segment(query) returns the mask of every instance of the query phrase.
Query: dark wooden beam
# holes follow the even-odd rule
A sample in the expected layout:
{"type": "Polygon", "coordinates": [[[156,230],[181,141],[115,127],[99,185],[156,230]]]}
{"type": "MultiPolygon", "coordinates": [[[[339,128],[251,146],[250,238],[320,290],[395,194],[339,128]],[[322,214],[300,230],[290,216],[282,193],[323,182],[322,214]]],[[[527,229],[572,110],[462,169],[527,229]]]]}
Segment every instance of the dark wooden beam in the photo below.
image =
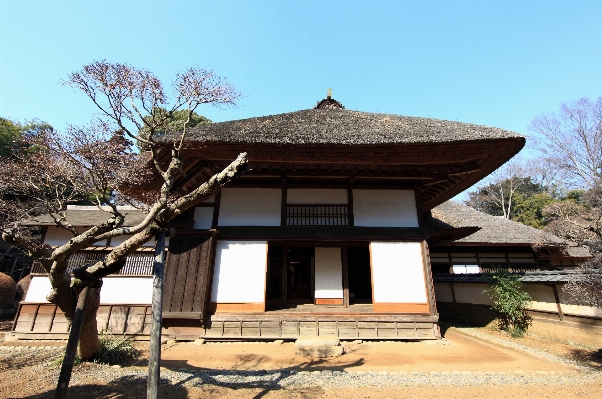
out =
{"type": "Polygon", "coordinates": [[[341,226],[225,226],[221,227],[217,227],[220,239],[228,238],[229,239],[237,238],[246,239],[250,238],[263,239],[311,239],[315,240],[326,239],[333,240],[362,239],[371,240],[375,239],[394,240],[424,240],[429,238],[429,229],[424,227],[363,227],[341,226]]]}
{"type": "Polygon", "coordinates": [[[353,197],[353,192],[351,182],[347,189],[348,205],[348,222],[349,226],[354,226],[354,218],[353,197]]]}
{"type": "Polygon", "coordinates": [[[287,190],[286,179],[282,177],[282,186],[281,207],[281,226],[286,226],[287,208],[287,190]]]}
{"type": "Polygon", "coordinates": [[[414,190],[415,196],[415,203],[418,221],[418,225],[423,228],[425,225],[422,207],[421,200],[421,193],[419,188],[418,188],[414,190]]]}
{"type": "Polygon", "coordinates": [[[348,266],[347,247],[343,246],[341,249],[342,261],[342,269],[343,301],[343,306],[347,308],[350,306],[349,289],[348,266]]]}
{"type": "Polygon", "coordinates": [[[220,206],[221,200],[221,196],[222,192],[220,190],[215,196],[215,202],[213,215],[212,222],[212,228],[214,228],[218,225],[219,217],[220,206]]]}
{"type": "Polygon", "coordinates": [[[288,293],[287,295],[288,281],[288,247],[284,244],[283,251],[282,276],[282,306],[284,309],[287,305],[287,301],[288,293]]]}

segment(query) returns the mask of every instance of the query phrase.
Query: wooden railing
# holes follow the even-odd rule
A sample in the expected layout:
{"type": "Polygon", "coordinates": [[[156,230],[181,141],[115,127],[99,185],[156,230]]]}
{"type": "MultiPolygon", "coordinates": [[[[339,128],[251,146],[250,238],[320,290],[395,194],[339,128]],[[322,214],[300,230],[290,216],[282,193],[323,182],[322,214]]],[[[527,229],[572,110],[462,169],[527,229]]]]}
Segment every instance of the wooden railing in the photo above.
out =
{"type": "Polygon", "coordinates": [[[347,204],[288,204],[286,208],[286,226],[345,226],[349,225],[349,208],[347,204]]]}

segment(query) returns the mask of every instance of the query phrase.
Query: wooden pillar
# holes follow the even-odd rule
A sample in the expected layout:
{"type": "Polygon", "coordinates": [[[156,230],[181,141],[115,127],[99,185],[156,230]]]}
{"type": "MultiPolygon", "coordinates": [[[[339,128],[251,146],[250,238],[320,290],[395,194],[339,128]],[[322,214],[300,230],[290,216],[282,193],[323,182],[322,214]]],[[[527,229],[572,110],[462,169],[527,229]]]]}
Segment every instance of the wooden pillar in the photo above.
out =
{"type": "Polygon", "coordinates": [[[354,218],[353,197],[353,192],[351,182],[347,189],[348,203],[348,225],[350,226],[354,226],[354,218]]]}
{"type": "Polygon", "coordinates": [[[350,306],[349,289],[348,266],[347,246],[341,248],[342,262],[342,269],[343,291],[343,304],[346,309],[350,306]]]}
{"type": "Polygon", "coordinates": [[[424,227],[425,225],[421,201],[421,196],[420,189],[416,187],[414,191],[415,195],[415,203],[417,215],[417,218],[419,227],[424,227]]]}
{"type": "Polygon", "coordinates": [[[557,284],[551,284],[553,291],[556,303],[557,309],[559,316],[560,321],[564,321],[564,318],[559,297],[558,291],[556,285],[557,284]]]}
{"type": "Polygon", "coordinates": [[[286,226],[287,206],[287,193],[286,180],[284,177],[282,180],[282,187],[281,208],[281,226],[286,226]]]}
{"type": "Polygon", "coordinates": [[[219,216],[221,197],[221,191],[219,191],[215,196],[214,209],[212,221],[212,227],[213,229],[217,227],[219,222],[219,216]]]}
{"type": "Polygon", "coordinates": [[[453,282],[451,282],[449,283],[450,287],[452,296],[453,306],[456,307],[457,307],[457,303],[456,298],[455,291],[454,287],[453,282]]]}
{"type": "Polygon", "coordinates": [[[282,308],[285,308],[287,305],[287,299],[288,277],[288,248],[286,244],[283,247],[283,251],[282,274],[282,308]]]}

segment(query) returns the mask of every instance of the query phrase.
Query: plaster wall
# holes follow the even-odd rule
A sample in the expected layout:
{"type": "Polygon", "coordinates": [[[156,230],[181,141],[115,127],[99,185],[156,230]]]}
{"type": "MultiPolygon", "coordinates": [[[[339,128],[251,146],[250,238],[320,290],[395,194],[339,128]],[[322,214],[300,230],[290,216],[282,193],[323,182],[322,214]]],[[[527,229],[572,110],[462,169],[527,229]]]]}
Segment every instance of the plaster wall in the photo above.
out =
{"type": "Polygon", "coordinates": [[[342,275],[341,247],[315,247],[315,298],[343,298],[342,275]]]}
{"type": "MultiPolygon", "coordinates": [[[[125,236],[120,236],[111,238],[110,245],[112,247],[114,247],[122,243],[131,237],[131,235],[123,235],[125,236]]],[[[141,246],[145,247],[154,247],[155,245],[155,240],[156,239],[152,238],[141,246]]],[[[169,237],[166,237],[166,245],[170,244],[169,243],[169,237]]]]}
{"type": "Polygon", "coordinates": [[[454,283],[454,290],[457,302],[460,303],[483,304],[487,305],[491,305],[492,303],[491,299],[482,293],[485,289],[489,288],[489,284],[478,284],[458,283],[454,283]]]}
{"type": "Polygon", "coordinates": [[[215,266],[212,285],[211,302],[220,303],[263,303],[265,296],[265,280],[267,264],[267,241],[234,241],[218,240],[216,247],[216,253],[215,266]]]}
{"type": "MultiPolygon", "coordinates": [[[[152,277],[134,277],[108,276],[103,279],[103,286],[101,290],[100,301],[101,304],[151,304],[152,294],[152,277]]],[[[43,303],[47,303],[46,296],[51,292],[51,285],[48,276],[33,276],[24,302],[43,303]]]]}
{"type": "MultiPolygon", "coordinates": [[[[557,307],[552,288],[541,284],[524,284],[523,287],[526,292],[530,294],[533,300],[527,308],[531,310],[557,313],[557,307]]],[[[457,303],[477,304],[492,305],[492,300],[482,293],[485,289],[489,288],[489,284],[457,283],[453,283],[457,303]]],[[[557,285],[561,304],[561,311],[566,314],[571,315],[590,317],[602,317],[602,309],[572,303],[562,295],[562,285],[557,285]]],[[[434,283],[436,300],[443,302],[453,302],[449,283],[434,283]]]]}
{"type": "Polygon", "coordinates": [[[427,303],[427,297],[421,245],[417,242],[371,242],[370,247],[372,268],[373,290],[374,302],[391,303],[427,303]]]}
{"type": "Polygon", "coordinates": [[[415,195],[413,190],[353,190],[353,206],[355,226],[376,227],[418,227],[418,220],[415,199],[415,195]]]}
{"type": "Polygon", "coordinates": [[[280,226],[281,222],[281,211],[282,193],[281,189],[243,188],[227,188],[222,191],[220,203],[218,226],[280,226]]]}
{"type": "Polygon", "coordinates": [[[196,207],[194,211],[194,222],[193,229],[211,229],[212,224],[214,209],[213,207],[196,207]]]}

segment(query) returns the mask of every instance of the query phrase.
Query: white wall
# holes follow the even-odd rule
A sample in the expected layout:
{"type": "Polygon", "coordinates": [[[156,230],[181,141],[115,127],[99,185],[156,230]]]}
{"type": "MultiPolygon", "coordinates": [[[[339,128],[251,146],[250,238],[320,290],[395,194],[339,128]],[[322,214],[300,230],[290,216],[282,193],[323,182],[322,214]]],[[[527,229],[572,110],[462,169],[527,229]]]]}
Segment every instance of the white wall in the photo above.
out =
{"type": "Polygon", "coordinates": [[[353,206],[355,226],[378,227],[418,227],[418,222],[414,190],[353,190],[353,206]]]}
{"type": "MultiPolygon", "coordinates": [[[[64,229],[53,226],[49,226],[45,238],[45,243],[54,246],[59,246],[64,244],[74,237],[71,233],[64,229]]],[[[112,237],[110,246],[116,246],[120,244],[132,236],[130,235],[126,235],[124,236],[112,237]]],[[[154,238],[142,246],[146,247],[154,247],[154,238]]],[[[89,228],[83,227],[77,227],[77,230],[80,234],[86,231],[89,228]]],[[[108,241],[104,240],[93,244],[99,246],[105,246],[108,241]]]]}
{"type": "Polygon", "coordinates": [[[315,298],[343,298],[342,275],[341,247],[315,247],[315,298]]]}
{"type": "Polygon", "coordinates": [[[263,303],[265,296],[265,283],[267,263],[267,241],[232,241],[218,240],[216,247],[216,255],[211,297],[211,302],[222,303],[263,303]]]}
{"type": "MultiPolygon", "coordinates": [[[[110,243],[110,247],[114,247],[124,242],[128,239],[132,237],[132,235],[121,235],[123,236],[112,237],[110,243]]],[[[143,247],[154,247],[155,245],[155,239],[151,238],[149,241],[144,244],[143,243],[143,247]]],[[[167,236],[166,240],[166,244],[167,246],[169,242],[169,238],[167,236]]]]}
{"type": "MultiPolygon", "coordinates": [[[[152,277],[132,277],[110,276],[103,278],[103,286],[101,290],[100,304],[151,304],[152,296],[152,277]]],[[[44,303],[47,302],[46,297],[51,291],[51,285],[48,276],[32,276],[32,280],[30,285],[24,302],[44,303]]]]}
{"type": "Polygon", "coordinates": [[[287,204],[347,204],[348,200],[347,189],[287,189],[287,204]]]}
{"type": "Polygon", "coordinates": [[[281,211],[282,193],[281,189],[241,188],[227,188],[222,191],[220,203],[218,226],[280,226],[281,222],[281,211]]]}
{"type": "Polygon", "coordinates": [[[457,303],[468,303],[479,304],[492,305],[492,300],[487,296],[483,294],[483,291],[488,288],[489,288],[489,284],[454,283],[454,290],[457,303]]]}
{"type": "Polygon", "coordinates": [[[372,268],[373,290],[374,302],[385,303],[427,303],[427,297],[421,245],[417,242],[370,242],[372,268]]]}
{"type": "Polygon", "coordinates": [[[212,224],[214,209],[213,207],[196,207],[194,211],[194,222],[193,229],[211,229],[212,224]]]}
{"type": "MultiPolygon", "coordinates": [[[[73,234],[65,229],[54,226],[48,226],[44,242],[52,246],[59,246],[67,243],[70,239],[74,238],[73,234]]],[[[77,229],[79,233],[83,232],[87,230],[81,227],[77,229]]]]}

